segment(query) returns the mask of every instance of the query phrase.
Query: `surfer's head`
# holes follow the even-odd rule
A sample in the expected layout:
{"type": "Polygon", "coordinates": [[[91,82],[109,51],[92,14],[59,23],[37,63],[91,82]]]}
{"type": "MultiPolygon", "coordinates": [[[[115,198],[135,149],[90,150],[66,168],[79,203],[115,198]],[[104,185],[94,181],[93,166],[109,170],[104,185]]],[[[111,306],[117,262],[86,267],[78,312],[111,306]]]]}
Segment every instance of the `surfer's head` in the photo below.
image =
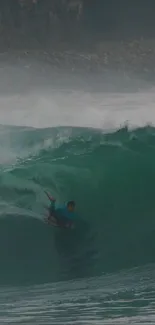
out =
{"type": "Polygon", "coordinates": [[[75,202],[73,201],[68,201],[67,205],[67,209],[71,212],[73,212],[75,208],[75,202]]]}

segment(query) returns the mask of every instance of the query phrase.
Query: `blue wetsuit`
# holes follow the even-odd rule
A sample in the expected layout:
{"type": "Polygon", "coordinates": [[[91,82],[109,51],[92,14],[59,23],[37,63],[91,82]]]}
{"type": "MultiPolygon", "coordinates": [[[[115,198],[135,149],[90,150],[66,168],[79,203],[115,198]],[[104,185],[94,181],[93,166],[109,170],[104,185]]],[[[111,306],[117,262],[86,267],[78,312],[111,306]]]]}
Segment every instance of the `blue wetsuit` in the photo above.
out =
{"type": "Polygon", "coordinates": [[[72,224],[73,221],[75,217],[75,213],[68,210],[66,205],[61,206],[59,205],[56,206],[55,203],[55,201],[51,201],[51,203],[49,209],[50,215],[54,217],[58,222],[59,224],[63,225],[68,224],[72,224]]]}

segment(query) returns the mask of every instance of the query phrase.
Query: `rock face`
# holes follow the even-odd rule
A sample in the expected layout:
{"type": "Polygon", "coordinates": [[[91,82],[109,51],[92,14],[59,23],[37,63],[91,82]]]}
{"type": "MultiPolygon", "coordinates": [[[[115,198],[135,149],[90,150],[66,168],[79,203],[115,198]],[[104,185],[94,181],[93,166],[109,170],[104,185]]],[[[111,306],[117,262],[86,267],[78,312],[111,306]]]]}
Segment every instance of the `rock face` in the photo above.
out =
{"type": "Polygon", "coordinates": [[[47,1],[41,0],[16,0],[12,1],[8,0],[1,0],[0,5],[0,9],[1,23],[4,24],[8,24],[11,17],[11,19],[12,25],[16,26],[16,18],[20,21],[22,20],[23,12],[24,12],[27,17],[27,22],[28,22],[32,15],[39,15],[43,20],[43,15],[44,13],[48,13],[51,20],[56,15],[58,19],[62,20],[64,16],[66,20],[68,18],[71,16],[76,20],[80,20],[81,17],[83,12],[83,0],[45,0],[47,1]]]}
{"type": "Polygon", "coordinates": [[[75,33],[77,36],[77,31],[80,27],[83,15],[83,0],[12,0],[0,0],[0,34],[3,29],[7,35],[10,31],[10,36],[14,32],[21,33],[27,37],[32,37],[36,40],[45,40],[50,34],[50,38],[56,38],[59,40],[65,40],[75,33]]]}
{"type": "Polygon", "coordinates": [[[80,20],[81,16],[82,18],[83,8],[83,1],[81,0],[64,0],[66,8],[67,8],[67,12],[70,14],[74,14],[75,15],[75,19],[80,20]]]}
{"type": "Polygon", "coordinates": [[[155,2],[151,1],[148,6],[146,0],[141,0],[139,4],[133,0],[127,2],[123,0],[114,1],[104,0],[0,0],[0,29],[10,29],[11,33],[15,29],[23,33],[35,36],[35,38],[41,36],[45,39],[48,32],[52,38],[58,35],[65,39],[69,35],[76,33],[74,38],[78,38],[77,33],[78,30],[82,30],[82,34],[89,30],[89,38],[94,32],[98,34],[112,32],[113,35],[132,33],[135,37],[135,29],[140,30],[144,33],[150,28],[153,32],[155,25],[154,15],[155,7],[155,2]]]}
{"type": "MultiPolygon", "coordinates": [[[[145,28],[140,30],[140,36],[136,37],[134,28],[134,37],[128,37],[118,14],[119,7],[115,1],[113,7],[109,5],[109,0],[105,1],[101,0],[0,0],[0,53],[8,52],[14,50],[21,55],[31,55],[38,56],[49,63],[59,68],[65,67],[74,71],[77,69],[89,71],[107,71],[107,69],[114,69],[118,71],[134,71],[154,74],[155,70],[155,34],[150,37],[146,37],[144,32],[147,30],[146,20],[150,21],[151,31],[155,30],[154,26],[155,24],[153,7],[146,5],[141,6],[139,10],[131,6],[126,8],[126,2],[122,1],[121,14],[125,18],[125,25],[128,17],[133,26],[134,19],[139,25],[136,14],[143,13],[143,20],[141,20],[145,28]],[[111,29],[111,26],[116,26],[119,20],[121,30],[111,29]],[[132,9],[135,15],[131,21],[132,9]],[[100,16],[100,22],[98,21],[100,16]]],[[[151,2],[155,6],[155,2],[151,2]]],[[[129,28],[131,32],[131,24],[129,28]]]]}

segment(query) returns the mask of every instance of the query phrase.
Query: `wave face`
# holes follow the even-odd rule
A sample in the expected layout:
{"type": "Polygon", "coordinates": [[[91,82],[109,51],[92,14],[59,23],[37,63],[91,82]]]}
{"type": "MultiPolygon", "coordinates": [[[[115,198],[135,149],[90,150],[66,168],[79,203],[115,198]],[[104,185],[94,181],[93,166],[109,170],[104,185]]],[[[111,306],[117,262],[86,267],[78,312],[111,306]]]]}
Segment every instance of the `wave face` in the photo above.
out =
{"type": "Polygon", "coordinates": [[[80,128],[54,128],[38,129],[18,127],[8,127],[0,126],[0,148],[1,152],[0,163],[0,257],[1,264],[0,273],[0,282],[10,284],[66,280],[86,276],[96,276],[104,272],[109,272],[155,262],[155,243],[154,239],[155,231],[155,130],[152,126],[128,131],[127,127],[106,134],[99,130],[80,128]],[[60,230],[47,225],[42,221],[46,213],[45,206],[49,203],[42,189],[48,190],[61,202],[72,199],[76,200],[78,217],[75,230],[60,230]]]}

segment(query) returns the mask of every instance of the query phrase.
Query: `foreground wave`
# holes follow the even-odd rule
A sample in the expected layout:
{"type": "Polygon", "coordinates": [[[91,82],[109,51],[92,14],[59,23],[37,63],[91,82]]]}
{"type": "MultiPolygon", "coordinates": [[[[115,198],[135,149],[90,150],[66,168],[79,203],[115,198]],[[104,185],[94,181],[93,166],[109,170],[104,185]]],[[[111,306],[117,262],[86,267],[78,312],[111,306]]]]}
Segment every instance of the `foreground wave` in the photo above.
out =
{"type": "Polygon", "coordinates": [[[129,131],[126,127],[106,135],[103,131],[89,129],[71,128],[34,129],[30,128],[4,127],[0,126],[0,132],[1,167],[0,174],[0,279],[1,283],[20,283],[54,281],[62,279],[66,280],[86,276],[95,276],[105,272],[109,272],[153,262],[155,262],[155,171],[155,130],[152,126],[129,131]],[[57,197],[58,201],[65,201],[73,198],[77,203],[77,213],[79,217],[76,223],[76,227],[73,231],[57,229],[48,226],[42,221],[45,214],[44,205],[49,204],[43,191],[44,187],[57,197]]]}

